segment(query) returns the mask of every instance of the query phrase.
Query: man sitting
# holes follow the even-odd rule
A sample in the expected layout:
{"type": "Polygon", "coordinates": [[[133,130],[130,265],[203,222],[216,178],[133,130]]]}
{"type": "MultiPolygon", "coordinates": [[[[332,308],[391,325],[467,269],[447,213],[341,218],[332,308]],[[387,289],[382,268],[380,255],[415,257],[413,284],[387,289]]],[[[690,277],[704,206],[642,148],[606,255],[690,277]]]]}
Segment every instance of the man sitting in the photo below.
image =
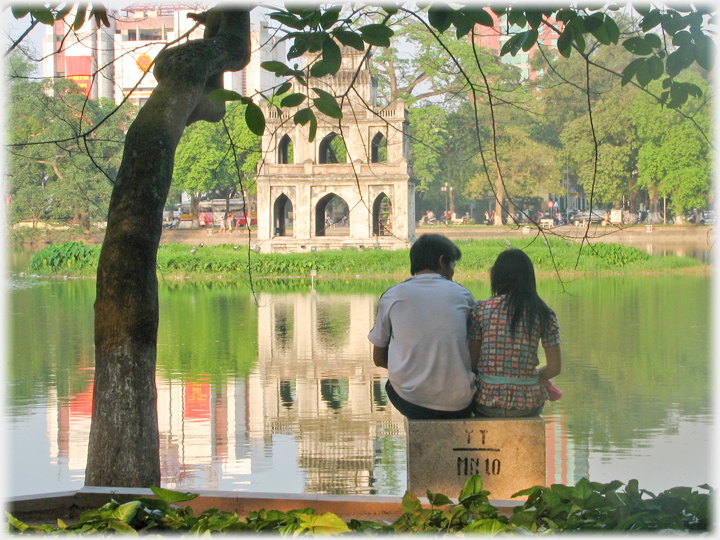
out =
{"type": "Polygon", "coordinates": [[[373,344],[373,357],[375,365],[388,369],[387,394],[392,404],[405,416],[412,419],[470,418],[475,388],[475,379],[467,342],[467,324],[470,312],[475,303],[473,296],[467,289],[452,281],[456,262],[462,257],[458,247],[443,235],[429,234],[420,237],[410,249],[411,277],[385,291],[379,300],[375,324],[368,337],[373,344]]]}

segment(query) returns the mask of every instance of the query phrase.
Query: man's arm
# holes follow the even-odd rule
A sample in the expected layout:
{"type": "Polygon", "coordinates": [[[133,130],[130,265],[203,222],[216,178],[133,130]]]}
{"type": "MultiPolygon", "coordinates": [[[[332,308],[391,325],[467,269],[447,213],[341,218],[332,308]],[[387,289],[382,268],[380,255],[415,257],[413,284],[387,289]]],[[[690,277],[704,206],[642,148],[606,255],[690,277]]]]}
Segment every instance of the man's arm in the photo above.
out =
{"type": "Polygon", "coordinates": [[[387,369],[388,365],[388,347],[379,347],[375,344],[373,347],[373,359],[376,366],[387,369]]]}

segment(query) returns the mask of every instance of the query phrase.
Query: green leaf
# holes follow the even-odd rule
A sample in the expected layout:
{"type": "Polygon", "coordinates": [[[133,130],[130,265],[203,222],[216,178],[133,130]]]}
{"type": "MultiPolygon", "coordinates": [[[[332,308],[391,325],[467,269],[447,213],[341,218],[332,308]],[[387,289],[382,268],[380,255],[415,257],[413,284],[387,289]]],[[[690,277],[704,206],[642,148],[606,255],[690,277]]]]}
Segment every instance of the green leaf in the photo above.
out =
{"type": "Polygon", "coordinates": [[[407,514],[414,515],[422,510],[422,506],[418,498],[409,491],[407,491],[403,497],[402,502],[402,506],[403,512],[407,514]]]}
{"type": "Polygon", "coordinates": [[[660,10],[654,9],[642,18],[640,25],[642,31],[647,32],[660,24],[662,20],[660,10]]]}
{"type": "Polygon", "coordinates": [[[609,16],[605,16],[605,28],[608,35],[612,44],[617,44],[620,36],[620,32],[619,28],[613,18],[609,16]]]}
{"type": "Polygon", "coordinates": [[[245,120],[251,132],[258,136],[262,136],[264,132],[266,123],[261,108],[253,102],[247,104],[245,112],[245,120]]]}
{"type": "Polygon", "coordinates": [[[214,102],[241,101],[243,100],[244,96],[234,91],[222,88],[211,91],[208,95],[209,101],[214,102]]]}
{"type": "Polygon", "coordinates": [[[670,100],[667,106],[672,109],[677,108],[685,104],[688,98],[688,93],[686,88],[682,83],[673,82],[670,88],[670,100]]]}
{"type": "Polygon", "coordinates": [[[313,98],[313,102],[317,109],[324,114],[332,118],[338,119],[342,119],[342,111],[334,96],[316,88],[312,88],[320,96],[317,98],[313,98]]]}
{"type": "Polygon", "coordinates": [[[531,31],[524,31],[513,36],[505,43],[501,49],[500,55],[502,56],[509,53],[514,57],[521,49],[528,38],[531,31]]]}
{"type": "Polygon", "coordinates": [[[98,27],[101,26],[110,27],[110,23],[108,17],[107,12],[104,6],[100,5],[93,7],[89,16],[95,18],[96,24],[98,27]]]}
{"type": "Polygon", "coordinates": [[[297,107],[305,100],[307,96],[302,93],[294,93],[289,95],[282,99],[281,103],[281,107],[297,107]]]}
{"type": "Polygon", "coordinates": [[[634,37],[628,39],[623,42],[623,47],[627,50],[633,54],[641,56],[649,55],[653,53],[653,49],[643,38],[639,37],[634,37]]]}
{"type": "Polygon", "coordinates": [[[310,108],[305,108],[296,112],[293,118],[295,124],[305,125],[312,120],[315,116],[313,112],[310,108]]]}
{"type": "Polygon", "coordinates": [[[662,41],[659,35],[653,33],[649,33],[644,36],[644,40],[648,45],[654,49],[662,47],[662,41]]]}
{"type": "Polygon", "coordinates": [[[462,529],[462,532],[470,532],[476,534],[494,536],[508,528],[508,526],[498,519],[480,519],[475,521],[462,529]]]}
{"type": "Polygon", "coordinates": [[[459,498],[460,502],[470,496],[475,495],[482,491],[483,484],[482,481],[482,477],[479,475],[472,475],[465,483],[460,493],[459,498]]]}
{"type": "Polygon", "coordinates": [[[696,85],[691,83],[684,83],[686,89],[689,95],[690,95],[696,98],[701,98],[703,94],[702,89],[696,85]]]}
{"type": "Polygon", "coordinates": [[[329,28],[338,20],[341,9],[342,6],[333,6],[322,13],[320,21],[322,28],[326,30],[329,28]]]}
{"type": "Polygon", "coordinates": [[[522,46],[522,51],[527,52],[536,44],[538,36],[538,30],[533,29],[529,31],[528,30],[528,34],[522,46]]]}
{"type": "Polygon", "coordinates": [[[70,13],[74,6],[71,2],[69,2],[59,11],[58,11],[55,17],[55,20],[59,21],[64,20],[66,16],[70,13]]]}
{"type": "Polygon", "coordinates": [[[695,59],[695,45],[691,44],[680,47],[669,55],[667,58],[665,68],[667,73],[670,77],[674,77],[679,74],[682,70],[687,68],[692,64],[695,59]]]}
{"type": "Polygon", "coordinates": [[[450,504],[451,506],[452,502],[446,495],[439,493],[433,493],[428,490],[427,495],[428,500],[432,506],[437,507],[445,506],[450,504]]]}
{"type": "Polygon", "coordinates": [[[371,24],[359,28],[363,39],[367,43],[374,46],[385,47],[390,47],[390,42],[389,38],[394,35],[393,29],[381,24],[371,24]]]}
{"type": "Polygon", "coordinates": [[[137,531],[131,526],[126,523],[119,521],[111,521],[107,523],[107,528],[118,532],[127,535],[137,536],[137,531]]]}
{"type": "Polygon", "coordinates": [[[29,13],[32,6],[24,5],[11,5],[11,10],[13,17],[17,19],[21,19],[25,17],[29,13]]]}
{"type": "Polygon", "coordinates": [[[647,59],[647,63],[646,63],[649,75],[652,80],[656,80],[661,78],[664,73],[664,64],[660,58],[654,55],[647,59]]]}
{"type": "Polygon", "coordinates": [[[584,31],[589,33],[593,33],[604,26],[604,18],[603,14],[598,12],[591,15],[592,16],[585,17],[583,21],[584,31]]]}
{"type": "Polygon", "coordinates": [[[287,65],[281,62],[277,61],[268,61],[261,63],[261,67],[267,71],[274,73],[276,76],[281,77],[287,74],[290,69],[287,65]]]}
{"type": "Polygon", "coordinates": [[[138,501],[132,501],[127,503],[120,506],[112,512],[113,519],[116,519],[125,523],[129,523],[133,519],[137,513],[138,509],[141,507],[141,503],[138,501]]]}
{"type": "Polygon", "coordinates": [[[527,21],[524,11],[518,8],[515,8],[508,13],[507,20],[509,25],[516,25],[523,29],[526,25],[527,21]]]}
{"type": "Polygon", "coordinates": [[[716,52],[716,46],[712,38],[708,36],[702,36],[702,38],[696,38],[696,43],[695,60],[700,67],[708,71],[712,70],[714,64],[714,60],[716,52]]]}
{"type": "Polygon", "coordinates": [[[465,36],[472,30],[475,25],[475,21],[464,15],[466,14],[459,11],[457,11],[452,14],[452,18],[454,25],[456,28],[456,37],[459,39],[465,36]]]}
{"type": "Polygon", "coordinates": [[[589,498],[593,491],[591,487],[587,478],[583,476],[578,482],[575,487],[572,491],[572,495],[573,499],[583,501],[589,498]]]}
{"type": "Polygon", "coordinates": [[[543,12],[536,10],[526,10],[525,15],[528,23],[532,29],[537,30],[540,26],[542,22],[543,12]]]}
{"type": "Polygon", "coordinates": [[[462,7],[459,11],[463,13],[467,18],[471,19],[474,23],[491,28],[495,25],[494,24],[492,16],[488,13],[484,9],[476,7],[462,7]]]}
{"type": "Polygon", "coordinates": [[[30,10],[30,14],[34,17],[41,23],[47,25],[54,25],[54,18],[52,12],[48,8],[42,7],[35,7],[30,10]]]}
{"type": "Polygon", "coordinates": [[[16,529],[20,531],[24,531],[28,529],[28,525],[18,520],[7,511],[5,513],[9,524],[16,529]]]}
{"type": "Polygon", "coordinates": [[[574,39],[578,48],[580,53],[584,53],[586,45],[586,43],[583,35],[581,31],[575,30],[574,33],[574,39]]]}
{"type": "Polygon", "coordinates": [[[275,95],[278,96],[282,95],[289,91],[292,87],[292,83],[285,81],[287,82],[282,83],[275,91],[275,95]]]}
{"type": "Polygon", "coordinates": [[[304,527],[301,528],[316,534],[339,534],[351,532],[346,523],[338,516],[330,512],[327,512],[321,515],[298,514],[299,521],[303,522],[304,527]]]}
{"type": "Polygon", "coordinates": [[[573,38],[573,34],[574,32],[572,27],[566,26],[558,39],[557,44],[558,50],[563,57],[568,58],[571,53],[571,45],[573,38]]]}
{"type": "Polygon", "coordinates": [[[332,31],[332,35],[343,45],[347,47],[351,47],[359,51],[363,51],[365,46],[362,37],[357,33],[341,29],[336,29],[332,31]]]}
{"type": "Polygon", "coordinates": [[[390,3],[382,3],[381,7],[387,14],[392,15],[396,14],[399,10],[397,5],[390,3]]]}
{"type": "Polygon", "coordinates": [[[624,69],[622,73],[621,85],[624,86],[630,82],[636,74],[639,68],[645,63],[647,59],[643,58],[639,58],[634,60],[627,65],[624,69]]]}
{"type": "Polygon", "coordinates": [[[150,488],[155,496],[163,501],[170,503],[184,502],[192,500],[199,496],[198,494],[186,493],[179,492],[157,487],[152,486],[150,488]]]}
{"type": "Polygon", "coordinates": [[[336,74],[341,67],[342,55],[340,48],[330,36],[327,37],[322,46],[322,53],[323,61],[329,74],[336,74]]]}
{"type": "Polygon", "coordinates": [[[453,21],[453,16],[454,12],[448,8],[445,4],[440,4],[434,3],[428,10],[428,21],[433,28],[442,34],[450,27],[453,21]]]}
{"type": "Polygon", "coordinates": [[[77,8],[76,15],[75,19],[72,26],[77,33],[83,25],[85,21],[85,16],[87,8],[87,4],[83,3],[79,3],[77,8]]]}
{"type": "Polygon", "coordinates": [[[306,24],[304,20],[286,12],[274,12],[269,15],[270,18],[277,21],[286,26],[299,30],[303,30],[306,26],[306,24]]]}
{"type": "Polygon", "coordinates": [[[317,129],[317,120],[314,113],[310,119],[309,138],[309,142],[313,142],[315,138],[317,129]]]}
{"type": "Polygon", "coordinates": [[[693,41],[691,33],[687,31],[682,31],[676,33],[672,40],[672,44],[677,47],[684,45],[689,44],[693,41]]]}
{"type": "Polygon", "coordinates": [[[684,17],[680,14],[673,10],[668,10],[668,12],[661,15],[661,20],[663,28],[670,36],[674,36],[677,31],[685,28],[687,24],[684,17]]]}

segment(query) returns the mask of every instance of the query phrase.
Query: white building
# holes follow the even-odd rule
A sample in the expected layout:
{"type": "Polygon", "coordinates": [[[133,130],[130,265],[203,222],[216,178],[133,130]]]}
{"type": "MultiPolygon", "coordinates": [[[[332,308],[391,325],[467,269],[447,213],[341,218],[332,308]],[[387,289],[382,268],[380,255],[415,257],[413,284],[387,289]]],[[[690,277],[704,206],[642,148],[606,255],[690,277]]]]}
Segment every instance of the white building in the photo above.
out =
{"type": "MultiPolygon", "coordinates": [[[[104,97],[118,102],[128,96],[135,105],[143,105],[157,84],[152,72],[152,61],[168,43],[202,38],[204,26],[193,29],[195,22],[187,14],[204,11],[203,6],[176,4],[143,5],[137,4],[109,13],[111,26],[97,28],[94,21],[88,22],[76,33],[70,27],[74,19],[73,15],[48,27],[43,42],[43,77],[53,79],[70,78],[86,91],[89,98],[104,97]]],[[[278,44],[265,23],[253,22],[250,27],[253,52],[249,65],[243,71],[225,74],[224,87],[249,96],[284,82],[259,67],[262,62],[274,60],[285,61],[285,43],[278,44]]]]}

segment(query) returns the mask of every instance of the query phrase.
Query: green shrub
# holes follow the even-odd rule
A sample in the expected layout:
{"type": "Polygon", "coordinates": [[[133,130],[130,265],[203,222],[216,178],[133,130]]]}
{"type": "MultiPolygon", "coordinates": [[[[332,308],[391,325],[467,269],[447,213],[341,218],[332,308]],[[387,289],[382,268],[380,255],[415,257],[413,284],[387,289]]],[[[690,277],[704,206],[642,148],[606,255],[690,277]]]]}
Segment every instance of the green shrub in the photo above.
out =
{"type": "Polygon", "coordinates": [[[84,512],[77,523],[68,526],[59,519],[56,527],[50,525],[30,526],[18,520],[8,513],[8,531],[14,533],[131,533],[187,532],[194,534],[212,533],[263,532],[276,532],[284,535],[362,533],[366,534],[424,532],[455,532],[483,534],[512,533],[543,533],[588,531],[621,532],[708,531],[711,487],[704,485],[699,487],[710,493],[699,493],[687,487],[676,487],[656,495],[639,488],[636,480],[631,480],[623,491],[618,491],[624,483],[616,481],[604,484],[581,479],[576,486],[554,485],[550,487],[537,486],[520,492],[513,496],[528,496],[527,501],[514,509],[511,516],[502,515],[488,500],[489,492],[482,489],[482,478],[478,475],[469,478],[459,495],[457,505],[445,495],[426,492],[431,508],[424,508],[417,497],[408,492],[402,499],[403,514],[391,524],[351,519],[347,524],[334,513],[316,514],[314,509],[293,510],[285,512],[275,510],[251,512],[242,520],[237,514],[210,509],[195,516],[191,507],[180,508],[175,504],[192,500],[196,495],[152,488],[154,499],[144,497],[121,505],[113,500],[99,509],[84,512]]]}
{"type": "MultiPolygon", "coordinates": [[[[180,275],[191,277],[218,277],[244,279],[255,277],[309,278],[311,270],[316,270],[318,277],[401,277],[409,274],[409,253],[408,249],[392,251],[374,249],[354,250],[334,250],[300,253],[278,254],[258,254],[244,246],[223,245],[215,246],[191,246],[180,244],[160,245],[157,256],[157,268],[159,276],[180,275]]],[[[634,272],[645,271],[656,272],[702,266],[703,262],[688,257],[666,256],[651,256],[637,248],[614,244],[596,243],[589,245],[558,238],[543,240],[539,237],[521,238],[510,240],[487,239],[479,240],[465,240],[456,242],[462,251],[462,258],[457,267],[457,276],[486,276],[499,253],[510,247],[522,248],[531,259],[538,274],[573,273],[634,272]]],[[[48,274],[92,275],[96,273],[100,247],[89,247],[77,242],[49,245],[33,257],[29,271],[48,274]]]]}

